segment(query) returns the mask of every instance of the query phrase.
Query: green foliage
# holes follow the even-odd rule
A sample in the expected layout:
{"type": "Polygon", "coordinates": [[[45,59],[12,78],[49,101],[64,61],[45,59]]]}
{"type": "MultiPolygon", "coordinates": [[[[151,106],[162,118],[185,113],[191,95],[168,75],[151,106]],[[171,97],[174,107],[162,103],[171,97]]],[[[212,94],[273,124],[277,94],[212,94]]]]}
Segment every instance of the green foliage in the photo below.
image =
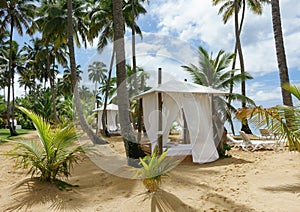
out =
{"type": "Polygon", "coordinates": [[[236,109],[233,103],[233,101],[245,102],[251,105],[255,105],[254,101],[247,97],[243,95],[235,93],[230,93],[231,86],[234,86],[244,80],[252,79],[252,76],[248,72],[239,73],[237,69],[232,69],[228,67],[232,62],[236,55],[232,53],[227,53],[223,50],[219,50],[219,51],[215,57],[213,57],[213,54],[209,54],[208,51],[199,45],[198,50],[199,59],[198,57],[198,65],[191,64],[188,66],[182,66],[183,69],[189,73],[192,78],[194,83],[214,88],[215,89],[228,91],[228,94],[225,98],[220,96],[215,96],[213,99],[213,113],[218,114],[218,118],[221,119],[226,118],[231,126],[233,133],[234,129],[232,118],[232,114],[236,112],[236,109]]]}
{"type": "Polygon", "coordinates": [[[18,108],[31,119],[37,131],[39,138],[38,140],[24,140],[16,141],[16,147],[7,154],[17,159],[15,164],[19,167],[29,169],[28,173],[31,173],[32,177],[37,174],[42,181],[56,181],[57,177],[68,177],[70,174],[70,170],[73,164],[77,163],[81,158],[81,154],[83,151],[83,147],[76,143],[79,136],[76,132],[74,126],[70,125],[63,127],[58,126],[54,128],[39,115],[22,107],[18,108]]]}
{"type": "Polygon", "coordinates": [[[231,146],[229,144],[225,143],[224,143],[223,147],[220,152],[219,154],[221,158],[229,158],[232,156],[228,154],[228,151],[231,150],[231,146]]]}
{"type": "MultiPolygon", "coordinates": [[[[243,109],[239,111],[235,116],[240,119],[245,118],[250,118],[250,121],[259,128],[265,128],[274,134],[280,135],[280,139],[287,141],[290,150],[296,150],[300,152],[300,104],[294,107],[286,106],[277,106],[269,108],[258,107],[243,109]]],[[[291,85],[290,90],[299,90],[299,86],[297,87],[291,85]]]]}
{"type": "Polygon", "coordinates": [[[282,86],[284,89],[290,92],[292,92],[290,93],[300,101],[300,86],[298,85],[299,86],[295,85],[286,84],[282,86]]]}
{"type": "Polygon", "coordinates": [[[175,158],[166,158],[168,150],[164,151],[161,155],[157,155],[157,146],[156,146],[152,155],[153,156],[145,156],[144,158],[140,158],[140,164],[142,167],[138,169],[135,175],[135,177],[137,177],[143,180],[143,183],[148,191],[152,193],[158,190],[160,186],[162,176],[166,176],[167,172],[168,172],[177,165],[178,165],[179,161],[174,159],[175,158]]]}

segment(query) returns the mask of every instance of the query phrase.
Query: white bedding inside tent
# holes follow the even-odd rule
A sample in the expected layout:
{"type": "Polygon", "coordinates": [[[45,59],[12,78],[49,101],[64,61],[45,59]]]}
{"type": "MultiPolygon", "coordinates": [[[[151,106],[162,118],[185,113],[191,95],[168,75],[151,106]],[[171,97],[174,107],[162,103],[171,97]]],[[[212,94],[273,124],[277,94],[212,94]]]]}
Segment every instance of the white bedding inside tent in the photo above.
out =
{"type": "Polygon", "coordinates": [[[198,163],[204,163],[214,161],[219,158],[213,137],[212,115],[211,96],[213,89],[208,91],[206,90],[203,91],[203,86],[198,88],[194,83],[192,88],[183,89],[192,83],[184,83],[176,81],[177,82],[169,82],[158,87],[157,90],[145,92],[145,95],[141,95],[143,99],[143,104],[144,122],[148,137],[151,142],[152,152],[157,142],[160,133],[163,135],[163,145],[165,146],[168,141],[168,136],[172,123],[182,115],[182,111],[184,111],[190,136],[190,140],[191,144],[180,144],[169,148],[168,155],[185,155],[192,154],[193,162],[198,163]],[[158,102],[157,93],[162,92],[162,131],[158,132],[158,102]],[[178,92],[172,91],[177,87],[181,88],[178,92]]]}
{"type": "Polygon", "coordinates": [[[167,155],[170,156],[183,156],[192,155],[192,145],[190,144],[176,144],[178,145],[173,145],[169,147],[164,147],[163,150],[164,152],[167,148],[169,150],[168,151],[167,155]]]}

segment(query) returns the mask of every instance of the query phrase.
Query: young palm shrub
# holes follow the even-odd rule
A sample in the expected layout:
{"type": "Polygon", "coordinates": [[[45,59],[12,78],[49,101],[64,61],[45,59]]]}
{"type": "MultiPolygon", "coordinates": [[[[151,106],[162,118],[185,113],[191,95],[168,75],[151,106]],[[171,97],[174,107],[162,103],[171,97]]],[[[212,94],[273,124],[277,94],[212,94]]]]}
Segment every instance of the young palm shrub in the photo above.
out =
{"type": "Polygon", "coordinates": [[[50,182],[63,182],[56,178],[63,177],[68,177],[73,164],[78,162],[81,158],[81,154],[84,148],[75,142],[79,136],[76,132],[74,126],[70,125],[63,127],[58,126],[54,128],[46,121],[42,117],[27,109],[22,107],[17,108],[27,115],[32,121],[38,133],[39,139],[35,140],[28,140],[14,141],[18,145],[7,154],[17,159],[16,162],[17,167],[29,169],[28,173],[32,176],[38,176],[39,180],[50,182]]]}
{"type": "Polygon", "coordinates": [[[142,167],[137,169],[135,176],[135,178],[143,179],[142,180],[142,181],[146,189],[151,193],[158,191],[160,187],[162,177],[167,175],[167,171],[168,172],[177,165],[180,161],[173,158],[170,158],[166,157],[167,155],[168,150],[164,151],[161,155],[157,155],[157,146],[156,146],[152,155],[148,157],[148,155],[143,158],[140,158],[140,164],[142,167]]]}

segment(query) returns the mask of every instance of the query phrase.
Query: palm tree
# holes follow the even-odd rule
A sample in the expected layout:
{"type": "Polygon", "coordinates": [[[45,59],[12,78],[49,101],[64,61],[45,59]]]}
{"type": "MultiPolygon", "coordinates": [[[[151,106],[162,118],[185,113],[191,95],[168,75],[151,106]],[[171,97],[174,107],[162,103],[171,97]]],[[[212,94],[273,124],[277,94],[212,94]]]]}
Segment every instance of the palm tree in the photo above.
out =
{"type": "MultiPolygon", "coordinates": [[[[15,130],[14,121],[15,114],[14,113],[15,104],[14,81],[15,83],[14,77],[16,72],[22,73],[23,71],[24,73],[25,66],[24,68],[25,59],[23,55],[22,54],[23,50],[18,48],[20,47],[16,41],[13,41],[12,44],[12,49],[10,50],[4,50],[2,51],[3,55],[3,58],[7,61],[9,61],[9,59],[7,58],[11,57],[12,58],[11,71],[11,78],[6,79],[10,82],[11,86],[12,99],[12,103],[8,109],[8,113],[10,113],[11,117],[11,118],[7,120],[11,120],[11,127],[14,131],[15,130]]],[[[10,72],[6,73],[9,74],[9,73],[10,72]]]]}
{"type": "MultiPolygon", "coordinates": [[[[231,16],[232,17],[234,15],[235,32],[235,36],[236,40],[234,54],[238,53],[239,57],[241,73],[245,73],[244,61],[240,39],[240,36],[244,20],[246,4],[252,12],[259,15],[262,14],[262,4],[265,3],[269,3],[269,0],[217,0],[213,0],[213,5],[216,5],[222,3],[220,2],[224,2],[224,4],[220,7],[219,12],[219,14],[223,13],[223,21],[225,25],[231,16]],[[242,8],[242,13],[241,20],[239,23],[239,20],[238,15],[241,8],[242,8]]],[[[240,130],[247,132],[247,133],[251,133],[251,131],[248,125],[247,120],[243,120],[242,123],[242,129],[240,130]]],[[[245,96],[246,96],[246,85],[245,80],[241,80],[241,94],[245,96]]],[[[236,58],[234,58],[232,66],[232,69],[235,69],[235,66],[236,58]]],[[[242,107],[245,108],[246,106],[246,102],[242,100],[242,107]]],[[[231,94],[233,90],[233,85],[231,85],[230,92],[231,94]]],[[[229,103],[230,105],[231,99],[232,98],[228,98],[229,103]]]]}
{"type": "MultiPolygon", "coordinates": [[[[1,5],[0,10],[0,16],[2,17],[2,21],[0,29],[0,34],[4,33],[9,25],[10,29],[9,34],[9,40],[10,46],[9,48],[10,52],[9,61],[8,84],[7,111],[7,117],[9,121],[11,115],[9,110],[10,106],[10,95],[11,80],[13,75],[12,71],[12,66],[13,60],[12,62],[13,50],[12,52],[13,44],[13,39],[14,27],[17,31],[22,37],[23,33],[23,29],[25,28],[29,34],[31,33],[30,29],[30,25],[34,25],[33,19],[35,12],[36,6],[30,2],[34,2],[31,0],[7,0],[5,5],[1,5]]],[[[9,124],[10,134],[13,135],[17,134],[13,126],[9,124]]]]}
{"type": "MultiPolygon", "coordinates": [[[[208,52],[200,45],[198,50],[199,56],[199,62],[198,66],[192,64],[189,66],[182,66],[185,71],[189,72],[192,77],[194,82],[198,84],[222,90],[229,90],[231,85],[231,84],[235,84],[245,79],[253,79],[247,72],[235,74],[232,78],[232,73],[235,73],[239,70],[226,70],[233,59],[235,55],[231,53],[226,53],[222,50],[220,50],[215,58],[208,54],[208,52]]],[[[227,117],[228,120],[231,125],[232,131],[234,134],[234,130],[231,117],[231,113],[235,113],[236,109],[235,107],[227,102],[223,99],[218,98],[217,101],[218,101],[216,106],[220,106],[224,108],[220,108],[223,115],[227,117]]],[[[253,105],[255,105],[252,100],[242,95],[234,93],[230,93],[228,97],[229,98],[240,101],[246,101],[253,105]]]]}
{"type": "MultiPolygon", "coordinates": [[[[102,1],[96,1],[97,4],[92,4],[93,8],[89,14],[89,18],[91,19],[91,23],[88,38],[91,42],[95,38],[99,36],[98,43],[98,51],[101,52],[108,43],[109,41],[113,41],[114,34],[113,29],[113,20],[112,1],[108,0],[102,1]]],[[[136,23],[132,17],[132,9],[130,1],[126,2],[122,6],[123,14],[125,21],[126,27],[133,28],[136,33],[140,35],[142,33],[139,27],[136,23]]],[[[106,107],[108,99],[109,87],[112,71],[115,54],[114,46],[113,45],[111,60],[109,68],[107,88],[104,101],[103,110],[102,121],[104,122],[106,114],[106,107]]],[[[144,14],[146,11],[140,3],[135,6],[135,13],[137,17],[139,13],[140,14],[144,14]]]]}
{"type": "MultiPolygon", "coordinates": [[[[135,74],[137,70],[136,63],[135,42],[136,29],[137,30],[139,30],[138,26],[136,24],[135,20],[137,20],[140,14],[146,14],[147,12],[143,6],[142,7],[141,2],[145,2],[146,0],[128,0],[130,1],[126,2],[124,9],[124,14],[131,14],[125,17],[128,17],[130,22],[131,22],[132,42],[132,69],[135,74]]],[[[137,84],[135,81],[135,87],[137,90],[137,84]]],[[[147,1],[149,4],[149,0],[147,0],[147,1]]],[[[125,20],[126,23],[129,22],[125,20]]]]}
{"type": "Polygon", "coordinates": [[[23,70],[25,71],[20,72],[20,76],[18,80],[18,82],[21,87],[24,86],[25,94],[26,97],[28,93],[27,94],[27,89],[29,89],[29,94],[34,87],[35,87],[36,83],[34,79],[35,79],[35,74],[33,70],[25,69],[23,70]]]}
{"type": "MultiPolygon", "coordinates": [[[[89,75],[89,80],[92,80],[95,84],[95,94],[94,99],[95,97],[95,103],[98,103],[97,99],[96,98],[98,88],[97,85],[97,81],[98,83],[102,82],[103,83],[106,77],[105,73],[107,72],[106,65],[102,62],[97,61],[99,62],[94,61],[92,65],[89,65],[88,69],[89,75]]],[[[106,113],[103,113],[102,116],[102,120],[103,132],[105,132],[107,131],[106,124],[106,113]]],[[[98,116],[97,117],[96,130],[96,134],[98,134],[98,121],[99,123],[98,116]]],[[[99,105],[97,104],[97,109],[99,105]]],[[[103,133],[104,135],[106,134],[104,133],[103,133]]]]}
{"type": "MultiPolygon", "coordinates": [[[[131,22],[132,42],[132,68],[134,75],[134,86],[135,94],[139,93],[138,92],[138,85],[136,76],[137,72],[136,53],[135,40],[136,30],[136,25],[135,20],[139,18],[137,17],[141,14],[146,14],[147,12],[144,7],[139,3],[141,2],[145,2],[145,0],[140,0],[142,1],[136,0],[129,0],[127,4],[128,4],[128,8],[132,9],[131,10],[131,17],[129,16],[131,18],[131,22]]],[[[141,125],[142,119],[141,121],[142,106],[138,100],[137,105],[137,107],[136,107],[138,115],[138,142],[140,142],[141,137],[142,123],[141,125]]],[[[126,7],[125,5],[124,13],[126,14],[126,7]]],[[[147,0],[147,3],[149,3],[149,0],[147,0]]]]}
{"type": "Polygon", "coordinates": [[[80,124],[83,129],[94,143],[106,144],[106,142],[98,137],[93,132],[89,127],[86,122],[83,115],[83,111],[81,105],[78,90],[78,83],[76,75],[76,62],[74,49],[73,26],[73,9],[72,0],[68,0],[67,3],[67,37],[69,53],[69,57],[71,72],[72,86],[74,93],[74,99],[79,120],[80,124]]]}
{"type": "Polygon", "coordinates": [[[144,155],[139,145],[136,141],[130,121],[129,116],[129,101],[128,92],[126,86],[126,66],[125,59],[124,36],[124,19],[122,9],[122,0],[113,0],[113,23],[114,35],[114,45],[116,53],[116,57],[117,83],[117,88],[119,112],[119,116],[122,134],[127,157],[129,165],[137,165],[136,159],[144,155]]]}
{"type": "Polygon", "coordinates": [[[88,70],[89,74],[88,76],[89,80],[91,80],[94,84],[95,82],[95,103],[96,101],[96,95],[98,88],[97,83],[99,83],[103,82],[106,76],[106,72],[107,72],[106,66],[103,62],[95,61],[94,60],[93,64],[88,66],[88,70]]]}
{"type": "Polygon", "coordinates": [[[138,129],[138,134],[137,138],[138,142],[140,142],[142,134],[143,121],[142,118],[142,101],[134,99],[133,98],[136,94],[136,88],[140,91],[144,91],[144,90],[146,86],[146,81],[149,77],[149,76],[144,70],[142,67],[136,66],[137,70],[135,73],[131,66],[127,64],[126,66],[127,80],[127,86],[130,100],[130,108],[132,112],[133,110],[132,116],[132,120],[134,124],[134,129],[138,129]]]}
{"type": "MultiPolygon", "coordinates": [[[[58,95],[62,95],[66,98],[73,95],[72,80],[71,71],[69,67],[67,65],[64,69],[63,77],[58,79],[58,83],[57,89],[58,91],[58,95]]],[[[80,69],[80,65],[77,65],[76,70],[76,81],[78,82],[82,79],[80,75],[84,72],[80,69]]]]}
{"type": "MultiPolygon", "coordinates": [[[[277,59],[279,72],[280,80],[281,87],[286,84],[289,84],[289,77],[286,58],[284,44],[281,24],[280,7],[279,0],[271,0],[272,14],[272,19],[274,35],[276,50],[277,59]]],[[[289,106],[293,106],[292,98],[290,92],[282,88],[282,90],[281,88],[282,94],[283,104],[289,106]]]]}
{"type": "Polygon", "coordinates": [[[9,48],[9,45],[8,41],[4,41],[8,38],[8,32],[3,32],[5,33],[0,34],[0,64],[1,62],[0,69],[1,74],[0,81],[0,88],[3,89],[4,93],[4,99],[6,98],[5,95],[5,88],[8,87],[8,60],[6,55],[7,51],[5,50],[9,48]]]}

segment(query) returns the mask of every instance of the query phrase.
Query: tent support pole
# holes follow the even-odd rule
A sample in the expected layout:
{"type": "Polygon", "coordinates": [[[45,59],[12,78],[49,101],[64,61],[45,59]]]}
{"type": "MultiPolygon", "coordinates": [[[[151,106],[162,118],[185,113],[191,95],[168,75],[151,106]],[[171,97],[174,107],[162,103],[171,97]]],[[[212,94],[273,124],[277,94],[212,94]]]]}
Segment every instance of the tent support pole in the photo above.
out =
{"type": "MultiPolygon", "coordinates": [[[[160,91],[158,94],[158,113],[159,111],[158,124],[158,155],[161,155],[163,151],[163,142],[162,125],[162,94],[160,91]]],[[[162,69],[160,68],[158,68],[158,85],[160,85],[162,81],[162,69]]]]}

